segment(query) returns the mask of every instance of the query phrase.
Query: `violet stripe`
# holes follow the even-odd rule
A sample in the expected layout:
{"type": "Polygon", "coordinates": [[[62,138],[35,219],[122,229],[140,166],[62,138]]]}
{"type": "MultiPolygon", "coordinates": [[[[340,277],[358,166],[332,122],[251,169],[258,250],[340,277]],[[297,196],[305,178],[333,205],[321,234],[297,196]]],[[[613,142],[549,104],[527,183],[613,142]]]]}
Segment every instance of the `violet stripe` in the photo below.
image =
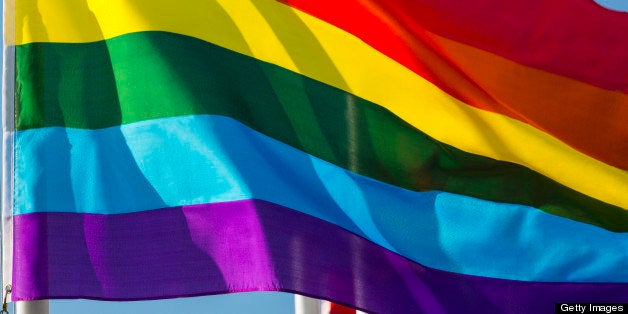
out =
{"type": "Polygon", "coordinates": [[[254,200],[239,201],[179,207],[115,215],[64,213],[34,213],[15,216],[14,301],[47,298],[83,298],[113,300],[151,299],[247,291],[281,291],[296,292],[379,313],[553,313],[555,302],[628,302],[628,283],[555,283],[525,282],[464,275],[424,267],[330,223],[272,203],[254,200]]]}

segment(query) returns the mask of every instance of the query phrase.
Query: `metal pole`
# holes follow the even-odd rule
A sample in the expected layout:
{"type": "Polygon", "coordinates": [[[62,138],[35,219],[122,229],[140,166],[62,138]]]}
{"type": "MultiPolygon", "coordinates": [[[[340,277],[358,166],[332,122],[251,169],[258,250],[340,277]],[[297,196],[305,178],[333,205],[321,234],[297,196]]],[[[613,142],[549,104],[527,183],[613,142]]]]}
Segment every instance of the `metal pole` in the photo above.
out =
{"type": "Polygon", "coordinates": [[[35,301],[20,301],[16,302],[16,307],[15,314],[49,314],[49,300],[37,300],[35,301]]]}
{"type": "Polygon", "coordinates": [[[295,314],[320,314],[320,300],[312,298],[295,294],[295,314]]]}

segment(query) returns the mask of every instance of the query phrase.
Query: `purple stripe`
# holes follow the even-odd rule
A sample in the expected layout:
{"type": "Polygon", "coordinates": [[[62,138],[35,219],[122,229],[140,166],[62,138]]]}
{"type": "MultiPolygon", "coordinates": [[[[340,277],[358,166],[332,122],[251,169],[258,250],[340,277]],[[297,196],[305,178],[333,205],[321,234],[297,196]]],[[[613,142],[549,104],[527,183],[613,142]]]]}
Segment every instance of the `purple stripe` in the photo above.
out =
{"type": "Polygon", "coordinates": [[[489,313],[493,312],[552,313],[556,302],[628,302],[628,284],[614,283],[546,283],[514,281],[463,275],[426,268],[332,224],[272,203],[252,200],[181,207],[117,215],[58,213],[36,213],[15,216],[14,288],[13,293],[14,301],[48,298],[83,298],[113,300],[149,299],[261,290],[296,292],[379,313],[489,313]]]}

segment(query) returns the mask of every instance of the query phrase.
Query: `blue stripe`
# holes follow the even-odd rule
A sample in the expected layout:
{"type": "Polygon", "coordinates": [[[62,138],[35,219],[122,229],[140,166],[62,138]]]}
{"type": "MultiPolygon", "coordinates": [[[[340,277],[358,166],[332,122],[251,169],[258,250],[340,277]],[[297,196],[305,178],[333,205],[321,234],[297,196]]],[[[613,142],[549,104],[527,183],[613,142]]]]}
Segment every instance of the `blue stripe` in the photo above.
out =
{"type": "Polygon", "coordinates": [[[146,121],[100,130],[65,129],[56,127],[16,132],[16,151],[15,214],[39,212],[64,212],[118,214],[175,206],[230,201],[254,198],[276,203],[333,223],[426,266],[464,274],[528,281],[603,282],[628,282],[628,233],[613,233],[600,228],[550,215],[530,207],[497,203],[438,191],[416,192],[403,189],[361,176],[311,156],[256,132],[232,119],[218,116],[187,116],[146,121]]]}

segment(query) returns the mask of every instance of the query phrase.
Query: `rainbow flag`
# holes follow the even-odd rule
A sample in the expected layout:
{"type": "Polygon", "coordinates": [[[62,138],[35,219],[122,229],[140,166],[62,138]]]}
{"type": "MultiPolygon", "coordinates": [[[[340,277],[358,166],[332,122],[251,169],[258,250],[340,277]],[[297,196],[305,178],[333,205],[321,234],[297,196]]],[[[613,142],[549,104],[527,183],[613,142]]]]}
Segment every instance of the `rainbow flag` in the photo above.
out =
{"type": "Polygon", "coordinates": [[[628,13],[606,9],[592,0],[443,1],[439,0],[187,0],[5,0],[5,66],[3,179],[4,273],[13,300],[57,299],[141,300],[251,291],[286,291],[324,299],[369,313],[546,313],[562,302],[628,302],[628,13]]]}

